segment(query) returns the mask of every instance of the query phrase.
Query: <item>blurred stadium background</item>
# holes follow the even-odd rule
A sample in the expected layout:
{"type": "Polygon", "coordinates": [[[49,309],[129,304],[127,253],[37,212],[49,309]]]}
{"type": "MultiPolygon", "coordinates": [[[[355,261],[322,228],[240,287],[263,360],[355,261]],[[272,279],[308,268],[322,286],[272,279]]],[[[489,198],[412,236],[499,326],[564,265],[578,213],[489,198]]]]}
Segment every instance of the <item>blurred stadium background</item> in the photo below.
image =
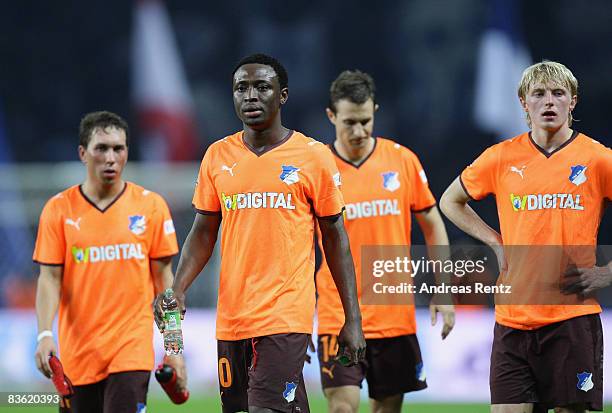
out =
{"type": "MultiPolygon", "coordinates": [[[[341,70],[357,68],[371,73],[377,82],[379,108],[374,132],[390,137],[416,151],[424,165],[436,197],[479,152],[499,139],[525,130],[515,92],[521,71],[529,64],[544,59],[563,61],[581,82],[575,128],[611,147],[612,138],[609,99],[612,94],[612,7],[608,0],[540,2],[501,0],[423,0],[372,2],[361,5],[351,1],[311,1],[304,3],[270,1],[205,2],[190,0],[163,3],[156,0],[52,3],[27,0],[3,4],[0,16],[0,194],[0,316],[3,321],[0,340],[9,350],[0,361],[0,390],[7,391],[51,388],[35,369],[32,356],[35,346],[36,327],[33,311],[37,267],[30,262],[38,216],[46,200],[55,193],[82,180],[85,170],[77,161],[78,121],[88,111],[107,109],[125,116],[133,129],[126,178],[161,193],[171,206],[180,243],[184,240],[193,219],[191,196],[201,156],[208,144],[240,128],[231,103],[230,75],[234,65],[243,55],[261,51],[276,56],[289,70],[290,101],[283,111],[284,124],[328,143],[334,135],[325,115],[329,84],[341,70]]],[[[435,329],[430,328],[425,313],[419,315],[430,389],[408,399],[428,403],[485,403],[488,399],[488,358],[493,321],[490,309],[460,311],[455,332],[442,344],[435,329]]],[[[213,335],[218,263],[217,254],[188,293],[190,315],[185,324],[192,394],[195,399],[211,395],[212,405],[202,411],[215,411],[216,369],[213,335]]],[[[321,398],[316,365],[306,369],[313,402],[321,398]]],[[[612,245],[612,218],[608,212],[601,225],[599,244],[612,245]]],[[[489,222],[497,222],[492,199],[476,206],[489,222]]],[[[469,242],[457,228],[447,222],[452,241],[469,242]]],[[[481,411],[458,405],[439,407],[440,411],[481,411]]],[[[604,317],[608,344],[612,343],[612,317],[604,317]]],[[[612,403],[612,389],[607,379],[605,397],[612,403]]],[[[151,385],[154,398],[160,395],[157,384],[151,385]]],[[[612,373],[608,351],[605,370],[612,373]]]]}

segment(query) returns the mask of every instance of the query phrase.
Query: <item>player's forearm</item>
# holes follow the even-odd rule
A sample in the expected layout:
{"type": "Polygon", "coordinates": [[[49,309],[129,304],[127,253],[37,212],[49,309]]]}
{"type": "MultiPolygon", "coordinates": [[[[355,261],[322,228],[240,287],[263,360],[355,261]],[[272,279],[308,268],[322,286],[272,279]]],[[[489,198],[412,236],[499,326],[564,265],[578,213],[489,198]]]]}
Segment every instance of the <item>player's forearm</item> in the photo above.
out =
{"type": "Polygon", "coordinates": [[[450,197],[447,190],[442,197],[440,202],[441,210],[449,220],[466,233],[490,246],[502,245],[502,239],[500,234],[484,222],[468,204],[462,200],[457,200],[450,197]]]}
{"type": "MultiPolygon", "coordinates": [[[[430,233],[429,236],[426,232],[424,235],[429,258],[440,262],[444,262],[450,259],[451,255],[448,238],[443,222],[441,225],[436,225],[430,233]]],[[[449,274],[442,272],[435,272],[436,282],[438,285],[445,284],[449,284],[451,280],[449,274]]]]}
{"type": "Polygon", "coordinates": [[[189,287],[205,266],[213,252],[217,237],[218,224],[214,227],[209,227],[201,225],[197,216],[194,224],[184,243],[182,250],[173,284],[173,289],[177,292],[184,293],[189,287]]]}
{"type": "Polygon", "coordinates": [[[416,217],[419,223],[425,239],[425,241],[428,247],[439,245],[448,245],[448,238],[444,223],[435,205],[431,210],[425,213],[422,218],[416,217]]]}
{"type": "MultiPolygon", "coordinates": [[[[415,214],[416,218],[423,233],[427,247],[428,257],[441,263],[451,258],[450,250],[448,238],[444,223],[438,209],[435,206],[428,211],[415,214]]],[[[436,272],[435,274],[437,285],[450,283],[450,274],[436,272]]]]}
{"type": "Polygon", "coordinates": [[[36,303],[36,312],[39,332],[46,330],[52,330],[53,321],[58,309],[60,297],[61,283],[61,279],[50,274],[41,271],[37,282],[36,303]]]}
{"type": "Polygon", "coordinates": [[[155,288],[155,293],[156,295],[163,292],[168,288],[171,288],[173,284],[174,278],[172,271],[172,258],[167,258],[162,260],[151,260],[151,270],[152,270],[155,288]]]}
{"type": "Polygon", "coordinates": [[[357,296],[356,279],[353,261],[350,250],[348,237],[344,229],[342,222],[342,218],[338,218],[339,225],[330,224],[324,225],[320,225],[322,233],[322,243],[327,263],[340,296],[344,311],[346,321],[361,321],[361,315],[357,296]]]}

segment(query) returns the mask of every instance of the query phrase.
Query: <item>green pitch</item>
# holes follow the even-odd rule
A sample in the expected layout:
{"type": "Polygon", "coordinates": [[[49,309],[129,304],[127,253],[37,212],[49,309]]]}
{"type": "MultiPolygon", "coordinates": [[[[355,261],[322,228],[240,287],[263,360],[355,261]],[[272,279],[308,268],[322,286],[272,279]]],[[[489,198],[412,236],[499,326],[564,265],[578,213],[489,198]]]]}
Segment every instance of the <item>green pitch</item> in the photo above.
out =
{"type": "MultiPolygon", "coordinates": [[[[178,406],[172,404],[168,399],[158,398],[150,398],[147,407],[147,413],[197,412],[198,413],[212,413],[221,412],[219,401],[217,396],[191,398],[186,404],[178,406]]],[[[419,413],[489,413],[489,406],[484,404],[415,404],[405,403],[402,412],[419,413]]],[[[57,413],[58,409],[50,407],[8,407],[0,406],[0,412],[13,413],[57,413]]],[[[325,413],[327,412],[325,399],[320,398],[310,398],[311,413],[325,413]]],[[[364,413],[369,412],[367,403],[363,403],[359,413],[364,413]]],[[[612,413],[612,407],[607,407],[604,413],[612,413]]]]}

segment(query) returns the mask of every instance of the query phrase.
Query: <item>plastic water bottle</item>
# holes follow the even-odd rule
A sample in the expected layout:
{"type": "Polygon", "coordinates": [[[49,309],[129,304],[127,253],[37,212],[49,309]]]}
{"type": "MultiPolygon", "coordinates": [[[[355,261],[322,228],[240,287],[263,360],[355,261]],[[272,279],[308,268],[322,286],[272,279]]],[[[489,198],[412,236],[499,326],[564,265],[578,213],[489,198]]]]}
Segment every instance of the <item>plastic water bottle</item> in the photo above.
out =
{"type": "Polygon", "coordinates": [[[183,339],[181,321],[181,316],[177,301],[171,288],[167,288],[162,301],[162,307],[164,311],[164,330],[163,334],[165,351],[167,355],[177,355],[183,353],[183,339]]]}

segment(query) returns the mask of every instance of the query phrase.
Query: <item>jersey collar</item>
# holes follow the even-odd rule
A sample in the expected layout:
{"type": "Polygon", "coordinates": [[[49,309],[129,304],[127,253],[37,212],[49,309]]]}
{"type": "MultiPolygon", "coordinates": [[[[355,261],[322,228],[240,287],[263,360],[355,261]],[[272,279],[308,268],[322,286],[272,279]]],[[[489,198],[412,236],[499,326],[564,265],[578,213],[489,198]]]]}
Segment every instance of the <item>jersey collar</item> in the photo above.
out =
{"type": "Polygon", "coordinates": [[[244,131],[242,131],[240,138],[244,146],[250,151],[258,157],[260,157],[266,153],[280,146],[289,140],[293,136],[294,130],[289,130],[286,136],[280,141],[275,144],[268,147],[263,151],[259,152],[255,150],[252,146],[248,144],[244,138],[244,131]]]}
{"type": "Polygon", "coordinates": [[[357,169],[359,169],[372,155],[375,152],[377,145],[378,140],[377,137],[373,137],[374,141],[374,144],[371,151],[366,157],[356,164],[347,159],[346,159],[338,153],[335,147],[333,142],[328,145],[330,148],[333,154],[339,158],[341,160],[351,166],[357,169]]]}
{"type": "Polygon", "coordinates": [[[115,197],[104,209],[99,208],[97,204],[95,204],[92,200],[88,198],[86,194],[83,192],[82,185],[79,185],[78,189],[82,197],[91,205],[96,209],[102,213],[106,212],[112,205],[114,205],[125,192],[127,188],[128,184],[127,180],[126,182],[125,180],[123,189],[115,197]]]}
{"type": "Polygon", "coordinates": [[[551,152],[549,152],[542,148],[533,140],[531,131],[530,130],[528,134],[529,140],[533,146],[547,158],[549,158],[555,153],[566,147],[568,145],[578,136],[579,132],[575,130],[574,130],[570,138],[565,142],[557,148],[551,152]]]}

